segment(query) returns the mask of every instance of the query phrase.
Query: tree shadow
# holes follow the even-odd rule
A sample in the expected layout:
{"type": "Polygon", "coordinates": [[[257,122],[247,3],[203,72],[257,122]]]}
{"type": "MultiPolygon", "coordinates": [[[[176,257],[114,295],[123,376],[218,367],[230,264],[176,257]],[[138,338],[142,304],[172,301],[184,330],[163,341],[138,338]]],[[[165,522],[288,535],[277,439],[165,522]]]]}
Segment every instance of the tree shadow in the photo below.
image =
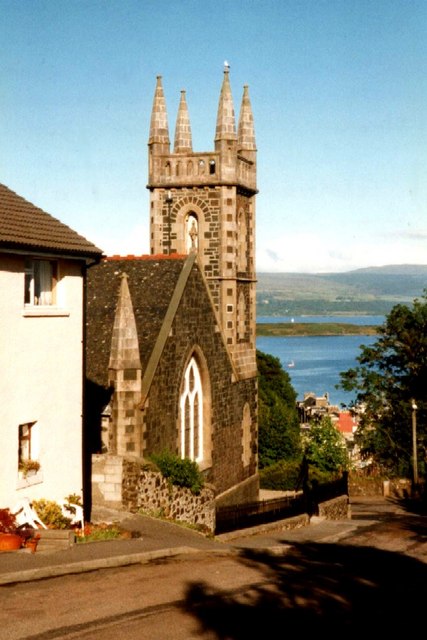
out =
{"type": "MultiPolygon", "coordinates": [[[[410,536],[414,543],[424,542],[427,538],[427,519],[422,508],[418,508],[418,504],[410,504],[396,500],[396,502],[406,513],[398,513],[386,512],[382,514],[377,513],[375,516],[375,522],[370,528],[369,526],[361,528],[359,534],[362,535],[370,529],[382,532],[387,531],[389,537],[410,536]]],[[[356,514],[352,517],[352,521],[359,522],[372,520],[372,514],[356,514]]],[[[357,541],[358,534],[353,534],[357,541]]]]}
{"type": "Polygon", "coordinates": [[[427,493],[423,493],[420,497],[396,498],[395,501],[397,504],[407,512],[413,513],[421,515],[427,515],[427,493]]]}
{"type": "Polygon", "coordinates": [[[239,591],[226,592],[211,587],[207,581],[189,584],[184,608],[199,621],[201,635],[207,633],[221,640],[246,640],[284,636],[291,631],[299,633],[325,633],[330,638],[341,637],[344,632],[347,637],[389,633],[393,635],[405,629],[423,628],[425,623],[427,565],[410,557],[373,548],[321,543],[294,544],[292,550],[279,557],[246,549],[237,561],[258,571],[259,578],[252,585],[239,591]]]}

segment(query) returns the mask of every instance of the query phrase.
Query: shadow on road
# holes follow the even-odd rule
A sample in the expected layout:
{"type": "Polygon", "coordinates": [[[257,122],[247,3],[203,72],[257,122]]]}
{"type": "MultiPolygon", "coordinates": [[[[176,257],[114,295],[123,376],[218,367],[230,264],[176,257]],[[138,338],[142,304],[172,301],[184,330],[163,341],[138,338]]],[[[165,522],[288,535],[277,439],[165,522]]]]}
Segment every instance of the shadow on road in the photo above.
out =
{"type": "Polygon", "coordinates": [[[241,640],[283,637],[289,632],[325,634],[330,638],[341,637],[345,633],[347,637],[372,637],[376,633],[395,635],[405,629],[425,628],[427,565],[411,557],[367,547],[361,547],[339,544],[294,544],[294,552],[278,557],[246,550],[239,561],[257,569],[260,578],[251,588],[231,593],[215,590],[203,582],[190,584],[186,595],[185,610],[193,615],[200,623],[200,632],[222,640],[241,640]]]}

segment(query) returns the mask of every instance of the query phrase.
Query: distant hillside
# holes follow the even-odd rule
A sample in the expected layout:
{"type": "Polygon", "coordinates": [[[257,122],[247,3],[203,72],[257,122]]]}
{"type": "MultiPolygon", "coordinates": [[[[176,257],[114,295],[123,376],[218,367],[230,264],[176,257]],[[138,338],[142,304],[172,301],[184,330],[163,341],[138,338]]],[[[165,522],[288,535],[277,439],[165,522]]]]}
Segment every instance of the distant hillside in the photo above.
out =
{"type": "Polygon", "coordinates": [[[257,336],[279,337],[300,336],[323,336],[364,335],[377,335],[377,325],[360,325],[348,323],[330,323],[315,322],[311,323],[307,322],[301,323],[286,321],[288,322],[273,322],[271,323],[265,322],[257,324],[257,336]]]}
{"type": "Polygon", "coordinates": [[[381,315],[388,313],[396,303],[411,303],[414,298],[421,296],[427,287],[427,265],[390,265],[382,267],[372,267],[341,273],[309,274],[299,273],[257,273],[257,315],[291,315],[313,314],[317,315],[354,313],[381,315]]]}

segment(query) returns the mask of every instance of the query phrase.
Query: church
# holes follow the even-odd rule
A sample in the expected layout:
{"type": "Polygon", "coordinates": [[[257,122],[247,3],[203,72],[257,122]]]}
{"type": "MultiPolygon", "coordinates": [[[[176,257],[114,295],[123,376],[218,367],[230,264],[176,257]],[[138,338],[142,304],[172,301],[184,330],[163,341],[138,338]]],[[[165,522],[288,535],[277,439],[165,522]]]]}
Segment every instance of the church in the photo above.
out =
{"type": "MultiPolygon", "coordinates": [[[[191,126],[185,92],[181,91],[172,150],[166,104],[161,77],[157,77],[148,142],[148,168],[150,255],[105,258],[88,270],[86,292],[86,334],[85,449],[99,459],[142,460],[165,450],[195,461],[213,490],[218,504],[230,504],[257,500],[259,489],[257,454],[258,433],[257,412],[255,231],[256,149],[253,117],[248,88],[244,86],[237,127],[228,68],[226,66],[220,93],[213,151],[193,152],[191,126]]],[[[106,505],[117,506],[121,493],[104,492],[102,499],[106,505]]],[[[86,477],[95,475],[86,459],[86,477]]]]}

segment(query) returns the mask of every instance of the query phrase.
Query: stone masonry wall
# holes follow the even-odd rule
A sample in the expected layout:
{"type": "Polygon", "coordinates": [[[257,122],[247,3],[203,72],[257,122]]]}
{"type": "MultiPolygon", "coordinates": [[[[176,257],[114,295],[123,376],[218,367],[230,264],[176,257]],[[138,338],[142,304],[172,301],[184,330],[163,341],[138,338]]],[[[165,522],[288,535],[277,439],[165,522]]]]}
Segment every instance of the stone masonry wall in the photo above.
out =
{"type": "Polygon", "coordinates": [[[92,457],[92,474],[91,478],[92,490],[92,505],[104,506],[115,509],[122,509],[122,488],[123,466],[123,458],[119,456],[100,454],[94,454],[92,457]]]}
{"type": "Polygon", "coordinates": [[[171,486],[161,473],[145,469],[144,464],[141,460],[98,454],[93,456],[92,493],[92,504],[136,512],[140,510],[146,513],[160,516],[200,527],[204,532],[215,533],[215,495],[213,490],[205,486],[198,495],[193,494],[189,489],[171,486]]]}
{"type": "Polygon", "coordinates": [[[338,520],[345,519],[350,517],[349,500],[348,495],[343,495],[327,501],[319,503],[319,517],[323,517],[329,520],[338,520]]]}

